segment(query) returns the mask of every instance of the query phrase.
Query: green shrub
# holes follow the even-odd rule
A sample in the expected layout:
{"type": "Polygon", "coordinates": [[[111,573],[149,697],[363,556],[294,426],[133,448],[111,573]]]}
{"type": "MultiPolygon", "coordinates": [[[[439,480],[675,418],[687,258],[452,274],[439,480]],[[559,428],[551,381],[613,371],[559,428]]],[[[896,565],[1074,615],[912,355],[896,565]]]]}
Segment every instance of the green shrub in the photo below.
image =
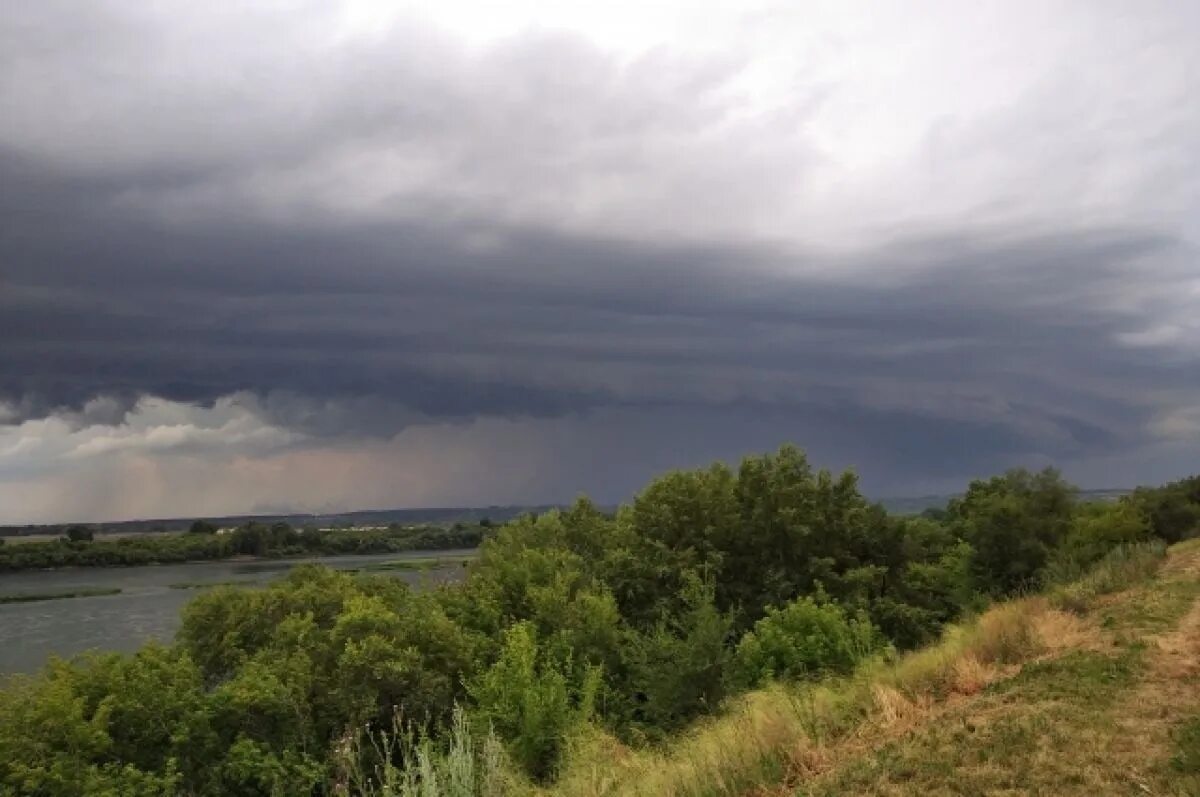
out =
{"type": "Polygon", "coordinates": [[[715,605],[712,585],[694,574],[688,574],[679,599],[685,607],[678,615],[663,617],[656,627],[644,634],[631,633],[627,644],[626,665],[629,672],[627,689],[633,696],[632,719],[641,735],[656,737],[663,732],[677,729],[696,716],[714,711],[724,696],[727,665],[731,657],[729,646],[733,623],[729,615],[718,610],[715,605]]]}
{"type": "Polygon", "coordinates": [[[1080,506],[1073,517],[1067,534],[1061,545],[1053,554],[1042,577],[1043,583],[1049,584],[1070,582],[1080,577],[1115,548],[1134,545],[1150,540],[1152,530],[1145,516],[1130,502],[1087,504],[1080,506]]]}
{"type": "Polygon", "coordinates": [[[351,733],[335,750],[336,794],[366,797],[496,797],[505,792],[511,777],[507,771],[505,754],[494,732],[490,728],[478,742],[464,711],[456,705],[449,727],[438,737],[406,722],[398,712],[388,728],[351,733]]]}
{"type": "MultiPolygon", "coordinates": [[[[582,738],[581,727],[627,743],[657,742],[730,701],[735,692],[764,682],[843,674],[888,645],[910,649],[938,637],[965,613],[1012,591],[1070,580],[1051,595],[1058,605],[1085,609],[1094,596],[1124,588],[1155,572],[1168,540],[1194,533],[1200,510],[1200,479],[1143,491],[1117,504],[1080,506],[1058,473],[1017,471],[972,485],[936,517],[895,517],[865,501],[852,474],[813,470],[801,450],[786,445],[777,452],[656,479],[628,506],[610,514],[582,499],[569,509],[520,518],[491,533],[462,584],[416,594],[397,579],[302,566],[261,590],[211,589],[188,605],[174,645],[53,664],[37,677],[17,679],[0,691],[0,794],[81,795],[189,794],[196,797],[357,792],[381,795],[476,795],[501,757],[543,783],[555,775],[567,745],[582,738]]],[[[241,552],[267,556],[388,552],[479,543],[483,527],[322,531],[251,523],[231,534],[198,533],[10,545],[0,548],[0,570],[69,565],[105,566],[222,558],[241,552]]],[[[929,655],[908,657],[901,683],[946,682],[961,655],[987,666],[1017,662],[1041,645],[1030,618],[1041,599],[998,606],[929,655]]]]}
{"type": "Polygon", "coordinates": [[[839,606],[805,597],[794,601],[779,609],[773,608],[739,641],[734,658],[734,681],[744,686],[753,686],[771,679],[810,678],[850,672],[858,663],[881,647],[882,639],[878,631],[863,614],[850,616],[839,606]]]}
{"type": "Polygon", "coordinates": [[[469,685],[469,692],[476,705],[475,715],[506,739],[511,757],[523,770],[536,779],[547,780],[556,770],[569,733],[577,726],[591,717],[596,693],[599,687],[599,672],[591,669],[583,684],[571,684],[564,673],[568,668],[563,663],[550,660],[539,651],[536,632],[531,624],[522,621],[505,631],[500,658],[469,685]]]}
{"type": "Polygon", "coordinates": [[[1138,488],[1128,499],[1147,519],[1155,535],[1169,543],[1177,542],[1200,534],[1200,474],[1155,488],[1138,488]]]}
{"type": "Polygon", "coordinates": [[[1065,482],[1057,471],[1048,468],[1035,474],[1022,469],[1012,470],[1001,476],[985,481],[973,480],[964,496],[951,502],[948,510],[955,524],[972,547],[971,569],[977,588],[982,592],[997,597],[1013,594],[1037,585],[1043,568],[1053,552],[1066,536],[1075,510],[1075,488],[1065,482]]]}
{"type": "Polygon", "coordinates": [[[1086,611],[1093,599],[1099,596],[1123,590],[1152,576],[1166,556],[1167,545],[1159,539],[1137,544],[1119,545],[1111,550],[1084,575],[1068,583],[1058,585],[1050,591],[1050,600],[1057,607],[1077,612],[1086,611]]]}

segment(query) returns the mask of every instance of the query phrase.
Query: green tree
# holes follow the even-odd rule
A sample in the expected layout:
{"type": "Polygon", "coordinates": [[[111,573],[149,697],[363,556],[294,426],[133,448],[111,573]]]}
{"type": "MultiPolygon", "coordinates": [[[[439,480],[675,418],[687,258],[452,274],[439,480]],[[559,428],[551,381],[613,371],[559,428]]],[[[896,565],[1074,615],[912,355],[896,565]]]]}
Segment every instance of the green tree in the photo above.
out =
{"type": "Polygon", "coordinates": [[[66,529],[66,539],[71,542],[91,542],[94,538],[94,533],[90,528],[80,525],[72,525],[66,529]]]}
{"type": "Polygon", "coordinates": [[[1067,534],[1053,558],[1058,580],[1077,578],[1088,568],[1118,546],[1138,543],[1149,539],[1152,533],[1151,526],[1146,517],[1130,502],[1084,504],[1079,507],[1072,519],[1067,534]]]}
{"type": "Polygon", "coordinates": [[[961,534],[972,546],[972,574],[980,591],[993,595],[1004,595],[1036,584],[1053,550],[1059,546],[1069,531],[1075,509],[1076,489],[1064,481],[1056,470],[1048,468],[1035,474],[1020,468],[989,480],[972,482],[964,496],[951,502],[949,512],[961,534]]]}
{"type": "Polygon", "coordinates": [[[1154,535],[1171,544],[1200,533],[1200,474],[1155,488],[1138,488],[1127,500],[1145,516],[1150,525],[1154,535]]]}
{"type": "Polygon", "coordinates": [[[726,668],[730,659],[729,643],[733,626],[732,617],[716,608],[713,585],[690,572],[685,579],[681,601],[685,608],[678,614],[664,616],[652,630],[644,634],[632,633],[628,647],[629,687],[632,691],[635,704],[632,716],[642,732],[654,735],[681,727],[692,718],[716,710],[725,694],[726,668]]]}
{"type": "MultiPolygon", "coordinates": [[[[136,693],[126,691],[120,681],[108,680],[115,674],[119,679],[124,669],[119,656],[83,659],[77,665],[54,659],[40,675],[8,684],[0,694],[0,794],[64,797],[177,795],[181,778],[173,758],[167,756],[159,772],[147,771],[128,758],[127,733],[138,733],[130,728],[124,700],[137,699],[136,693]]],[[[153,748],[140,754],[144,757],[158,757],[162,746],[154,743],[153,748]]],[[[171,694],[143,696],[148,701],[176,699],[171,694]]],[[[140,732],[154,734],[152,728],[140,732]]]]}

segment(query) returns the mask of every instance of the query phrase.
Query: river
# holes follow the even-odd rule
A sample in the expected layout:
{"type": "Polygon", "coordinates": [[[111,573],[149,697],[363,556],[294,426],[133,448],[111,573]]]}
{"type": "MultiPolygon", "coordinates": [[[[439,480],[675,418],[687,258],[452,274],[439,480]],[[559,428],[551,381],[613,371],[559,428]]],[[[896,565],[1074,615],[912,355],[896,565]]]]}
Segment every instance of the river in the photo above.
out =
{"type": "MultiPolygon", "coordinates": [[[[151,639],[169,643],[180,624],[180,610],[203,589],[180,589],[179,585],[217,584],[227,582],[252,586],[264,584],[282,575],[297,564],[315,562],[337,569],[360,569],[373,564],[401,560],[459,557],[475,554],[472,549],[280,560],[227,561],[111,568],[74,568],[0,574],[0,595],[55,593],[85,590],[121,589],[119,594],[0,604],[0,674],[36,672],[51,655],[67,657],[92,649],[131,652],[151,639]]],[[[380,570],[416,586],[461,578],[463,568],[459,562],[428,570],[380,570]]]]}

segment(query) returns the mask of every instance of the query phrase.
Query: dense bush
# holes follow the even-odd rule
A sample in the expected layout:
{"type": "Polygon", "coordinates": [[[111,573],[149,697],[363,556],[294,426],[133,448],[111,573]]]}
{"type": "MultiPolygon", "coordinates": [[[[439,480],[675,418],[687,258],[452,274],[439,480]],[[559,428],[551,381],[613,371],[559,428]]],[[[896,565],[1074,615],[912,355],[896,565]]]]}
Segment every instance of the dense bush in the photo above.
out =
{"type": "Polygon", "coordinates": [[[499,659],[470,683],[470,694],[476,707],[477,716],[510,741],[510,750],[515,761],[534,778],[544,779],[553,773],[570,730],[591,717],[599,684],[599,670],[589,669],[581,683],[573,683],[569,668],[539,647],[535,628],[529,622],[519,622],[505,631],[499,659]]]}
{"type": "Polygon", "coordinates": [[[1153,533],[1145,515],[1129,500],[1111,503],[1098,503],[1081,506],[1073,517],[1066,536],[1049,561],[1043,580],[1049,583],[1061,583],[1078,578],[1114,549],[1136,545],[1150,539],[1153,533]]]}
{"type": "MultiPolygon", "coordinates": [[[[1088,588],[1099,592],[1154,564],[1154,542],[1194,534],[1200,498],[1194,478],[1102,506],[1081,505],[1058,473],[1017,471],[973,484],[943,512],[917,517],[892,517],[860,495],[854,475],[814,471],[798,448],[784,447],[777,453],[748,458],[735,470],[722,466],[662,476],[613,515],[582,499],[569,509],[524,517],[490,533],[463,583],[416,594],[397,580],[302,567],[263,590],[213,589],[192,601],[172,647],[149,646],[134,656],[87,656],[17,680],[0,693],[0,795],[171,794],[208,795],[328,794],[339,784],[370,792],[373,777],[397,794],[414,793],[440,777],[478,784],[483,772],[496,773],[501,750],[526,777],[552,780],[577,725],[599,722],[629,744],[653,742],[716,709],[731,694],[771,678],[819,677],[846,672],[886,645],[907,649],[931,640],[964,611],[1103,559],[1108,575],[1088,588]],[[460,747],[466,738],[490,740],[486,762],[460,747]]],[[[230,534],[197,533],[122,540],[11,545],[0,551],[0,568],[186,560],[246,554],[362,553],[473,545],[483,536],[483,528],[319,532],[252,524],[230,534]]]]}
{"type": "Polygon", "coordinates": [[[766,615],[739,641],[734,658],[734,679],[743,687],[757,686],[773,679],[813,678],[849,672],[882,645],[882,636],[863,613],[851,617],[841,606],[806,596],[795,600],[780,608],[769,608],[766,615]]]}
{"type": "Polygon", "coordinates": [[[718,706],[725,693],[727,668],[731,658],[732,618],[718,610],[714,602],[712,586],[690,573],[681,595],[682,605],[678,614],[666,614],[652,627],[643,632],[631,631],[626,635],[625,656],[628,667],[626,684],[613,684],[618,699],[609,703],[615,708],[622,696],[631,701],[627,711],[628,729],[640,737],[654,737],[679,728],[689,720],[718,706]]]}
{"type": "Polygon", "coordinates": [[[1058,471],[1048,468],[1035,474],[1022,470],[1015,470],[986,481],[973,481],[963,497],[951,502],[949,514],[959,533],[972,546],[971,573],[979,590],[996,597],[1034,586],[1050,556],[1068,533],[1076,506],[1075,489],[1063,481],[1058,471]]]}
{"type": "Polygon", "coordinates": [[[1170,543],[1179,541],[1200,533],[1200,474],[1156,488],[1138,488],[1129,499],[1146,517],[1151,526],[1154,535],[1170,543]]]}

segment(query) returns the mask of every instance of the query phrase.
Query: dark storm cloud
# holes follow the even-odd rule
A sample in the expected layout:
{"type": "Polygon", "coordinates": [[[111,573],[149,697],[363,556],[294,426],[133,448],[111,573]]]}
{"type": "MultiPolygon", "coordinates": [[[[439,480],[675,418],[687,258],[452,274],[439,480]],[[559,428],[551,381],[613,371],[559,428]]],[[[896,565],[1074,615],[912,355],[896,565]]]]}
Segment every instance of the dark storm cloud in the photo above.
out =
{"type": "Polygon", "coordinates": [[[785,275],[820,257],[747,246],[670,246],[586,239],[530,230],[488,229],[489,247],[463,246],[480,228],[431,219],[423,224],[359,225],[301,229],[244,225],[230,219],[179,228],[112,210],[103,187],[17,172],[9,159],[2,176],[22,189],[4,219],[3,388],[17,419],[83,405],[101,395],[127,407],[142,394],[201,404],[243,390],[264,397],[258,409],[274,422],[323,435],[392,435],[411,422],[484,416],[551,416],[613,406],[767,407],[857,418],[845,431],[871,426],[881,443],[900,435],[918,435],[935,460],[955,463],[1029,445],[1051,452],[1106,451],[1136,442],[1154,406],[1141,403],[1126,380],[1182,391],[1200,387],[1196,374],[1139,349],[1114,347],[1112,338],[1140,317],[1096,305],[1138,278],[1134,263],[1179,249],[1171,235],[1143,229],[1087,229],[1046,235],[963,235],[895,242],[832,265],[866,275],[852,280],[785,275]]]}
{"type": "Polygon", "coordinates": [[[512,427],[587,451],[554,473],[532,453],[529,479],[559,497],[582,484],[617,498],[651,467],[694,462],[795,439],[830,462],[875,468],[877,484],[913,484],[1023,461],[1101,461],[1200,436],[1200,367],[1195,352],[1195,159],[1193,16],[1154,5],[1133,21],[1093,20],[1081,6],[1041,29],[1001,14],[996,35],[946,7],[947,21],[880,7],[903,30],[911,58],[894,59],[895,31],[864,28],[831,12],[800,45],[809,17],[730,31],[727,49],[655,45],[620,53],[578,32],[535,26],[476,40],[406,15],[364,35],[342,34],[335,4],[299,3],[229,15],[192,5],[22,3],[0,23],[0,423],[0,472],[54,474],[61,458],[203,449],[233,439],[257,456],[280,447],[370,447],[411,430],[437,429],[426,454],[471,426],[464,449],[512,450],[512,427]],[[1003,49],[976,62],[954,48],[960,34],[1003,49]],[[1070,38],[1080,17],[1099,26],[1095,41],[1070,38]],[[1126,44],[1120,70],[1112,64],[1108,42],[1126,44]]]}

